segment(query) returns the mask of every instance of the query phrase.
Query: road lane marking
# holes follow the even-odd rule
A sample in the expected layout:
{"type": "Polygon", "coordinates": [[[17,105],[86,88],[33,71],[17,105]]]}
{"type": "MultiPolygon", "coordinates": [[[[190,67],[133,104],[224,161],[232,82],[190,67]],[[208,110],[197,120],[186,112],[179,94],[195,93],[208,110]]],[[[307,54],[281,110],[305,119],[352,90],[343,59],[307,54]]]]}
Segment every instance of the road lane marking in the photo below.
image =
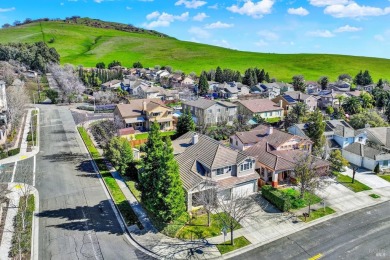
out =
{"type": "Polygon", "coordinates": [[[19,161],[16,161],[14,165],[13,174],[12,173],[11,183],[15,182],[14,181],[14,179],[16,171],[17,163],[19,161]]]}
{"type": "Polygon", "coordinates": [[[317,260],[323,257],[324,256],[320,253],[308,259],[309,260],[317,260]]]}
{"type": "Polygon", "coordinates": [[[33,166],[33,185],[35,188],[36,174],[36,155],[34,155],[34,158],[33,163],[34,161],[33,166]]]}

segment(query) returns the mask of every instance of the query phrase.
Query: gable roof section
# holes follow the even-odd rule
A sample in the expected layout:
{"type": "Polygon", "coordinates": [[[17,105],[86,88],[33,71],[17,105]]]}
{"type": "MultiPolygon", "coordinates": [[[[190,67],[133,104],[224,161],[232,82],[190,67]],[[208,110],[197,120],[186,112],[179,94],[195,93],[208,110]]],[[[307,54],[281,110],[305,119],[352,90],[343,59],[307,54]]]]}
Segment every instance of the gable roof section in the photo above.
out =
{"type": "Polygon", "coordinates": [[[166,108],[170,108],[166,106],[165,106],[161,100],[159,99],[136,99],[134,100],[130,100],[130,104],[117,104],[116,107],[122,117],[123,118],[141,116],[142,114],[143,108],[143,104],[144,100],[147,104],[147,111],[149,109],[148,108],[153,109],[159,106],[165,107],[166,108]]]}
{"type": "Polygon", "coordinates": [[[344,150],[354,154],[362,157],[366,157],[375,160],[388,160],[390,159],[390,155],[389,153],[385,153],[381,151],[362,144],[360,143],[354,143],[344,148],[344,150]]]}
{"type": "Polygon", "coordinates": [[[277,104],[272,101],[268,99],[251,99],[247,100],[243,100],[237,101],[253,113],[258,113],[272,111],[279,110],[283,110],[283,108],[279,107],[277,104]]]}
{"type": "Polygon", "coordinates": [[[216,104],[216,102],[212,100],[200,98],[192,101],[184,102],[184,104],[189,106],[198,108],[202,109],[206,109],[210,107],[215,104],[216,104]]]}

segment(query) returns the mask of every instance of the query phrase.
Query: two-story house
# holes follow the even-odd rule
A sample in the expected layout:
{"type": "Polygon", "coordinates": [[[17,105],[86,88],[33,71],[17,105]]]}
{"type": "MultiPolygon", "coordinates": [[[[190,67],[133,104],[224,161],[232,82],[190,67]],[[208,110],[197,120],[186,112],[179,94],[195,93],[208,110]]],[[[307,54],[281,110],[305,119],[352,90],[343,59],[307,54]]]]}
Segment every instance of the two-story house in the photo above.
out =
{"type": "Polygon", "coordinates": [[[196,193],[201,192],[209,187],[206,183],[211,182],[215,183],[218,189],[218,197],[222,199],[229,199],[233,196],[246,196],[257,192],[257,181],[259,176],[255,171],[255,160],[252,156],[247,155],[240,151],[236,151],[207,136],[193,132],[188,132],[172,142],[175,158],[179,165],[180,176],[185,190],[187,194],[187,208],[190,212],[193,206],[196,206],[196,193]]]}
{"type": "Polygon", "coordinates": [[[154,121],[158,122],[162,131],[168,131],[174,129],[173,122],[173,109],[168,107],[164,105],[160,99],[139,99],[135,100],[131,100],[129,104],[118,104],[114,110],[114,120],[122,123],[126,128],[131,127],[136,130],[144,131],[148,131],[154,121]]]}
{"type": "Polygon", "coordinates": [[[292,92],[287,92],[282,95],[276,97],[276,98],[272,99],[272,101],[276,103],[281,103],[286,115],[288,112],[296,103],[301,102],[307,105],[309,111],[313,111],[318,107],[317,98],[312,95],[301,93],[303,92],[297,91],[290,91],[292,92]]]}
{"type": "Polygon", "coordinates": [[[238,108],[238,113],[240,117],[243,117],[244,121],[248,121],[258,116],[263,118],[269,122],[277,122],[283,119],[284,116],[282,104],[277,104],[272,101],[268,99],[250,99],[248,100],[240,100],[237,102],[238,108]]]}
{"type": "Polygon", "coordinates": [[[199,99],[191,101],[184,102],[182,105],[183,111],[189,109],[195,118],[198,125],[212,125],[225,122],[228,124],[232,124],[237,117],[237,105],[229,102],[223,101],[218,101],[199,98],[199,99]]]}

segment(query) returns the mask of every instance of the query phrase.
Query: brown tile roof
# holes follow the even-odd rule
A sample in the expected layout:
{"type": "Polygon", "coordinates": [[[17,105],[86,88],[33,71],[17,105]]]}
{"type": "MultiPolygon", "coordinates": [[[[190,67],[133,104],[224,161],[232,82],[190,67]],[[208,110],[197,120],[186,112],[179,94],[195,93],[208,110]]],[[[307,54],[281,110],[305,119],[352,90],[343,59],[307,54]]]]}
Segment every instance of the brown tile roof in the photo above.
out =
{"type": "Polygon", "coordinates": [[[181,179],[186,190],[192,189],[204,179],[202,173],[204,169],[203,166],[204,166],[211,170],[217,169],[222,167],[235,165],[243,161],[250,156],[240,151],[236,151],[205,135],[198,134],[198,141],[194,146],[192,143],[192,137],[197,133],[193,132],[189,132],[174,140],[172,143],[174,151],[175,157],[179,165],[181,179]]]}
{"type": "Polygon", "coordinates": [[[248,182],[248,181],[260,179],[258,178],[260,177],[258,173],[250,173],[252,174],[245,175],[238,177],[234,176],[219,180],[216,181],[216,182],[220,188],[225,189],[231,188],[240,183],[248,182]]]}
{"type": "Polygon", "coordinates": [[[285,92],[284,95],[288,95],[294,99],[298,101],[303,101],[310,97],[312,97],[312,95],[306,94],[299,91],[287,91],[289,92],[285,92]]]}
{"type": "Polygon", "coordinates": [[[241,104],[248,109],[253,113],[257,113],[271,111],[279,110],[283,110],[283,108],[279,107],[277,104],[272,101],[268,99],[250,99],[248,100],[243,100],[237,101],[241,104]]]}
{"type": "Polygon", "coordinates": [[[122,117],[123,118],[140,116],[142,115],[143,107],[144,100],[147,104],[147,110],[150,110],[155,108],[159,106],[162,106],[167,108],[161,100],[162,99],[136,99],[134,100],[130,100],[130,104],[119,104],[116,106],[118,110],[122,117]]]}

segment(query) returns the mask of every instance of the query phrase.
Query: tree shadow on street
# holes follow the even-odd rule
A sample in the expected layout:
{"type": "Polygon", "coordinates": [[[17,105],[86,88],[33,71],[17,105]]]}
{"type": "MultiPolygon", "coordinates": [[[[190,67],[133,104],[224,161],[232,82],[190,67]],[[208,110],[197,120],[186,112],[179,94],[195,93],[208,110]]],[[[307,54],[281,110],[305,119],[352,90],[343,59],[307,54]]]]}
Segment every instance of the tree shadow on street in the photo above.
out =
{"type": "Polygon", "coordinates": [[[74,153],[68,152],[66,153],[60,153],[48,155],[44,155],[43,158],[43,160],[48,160],[51,162],[73,162],[77,163],[88,158],[88,156],[84,154],[78,153],[74,153]]]}

